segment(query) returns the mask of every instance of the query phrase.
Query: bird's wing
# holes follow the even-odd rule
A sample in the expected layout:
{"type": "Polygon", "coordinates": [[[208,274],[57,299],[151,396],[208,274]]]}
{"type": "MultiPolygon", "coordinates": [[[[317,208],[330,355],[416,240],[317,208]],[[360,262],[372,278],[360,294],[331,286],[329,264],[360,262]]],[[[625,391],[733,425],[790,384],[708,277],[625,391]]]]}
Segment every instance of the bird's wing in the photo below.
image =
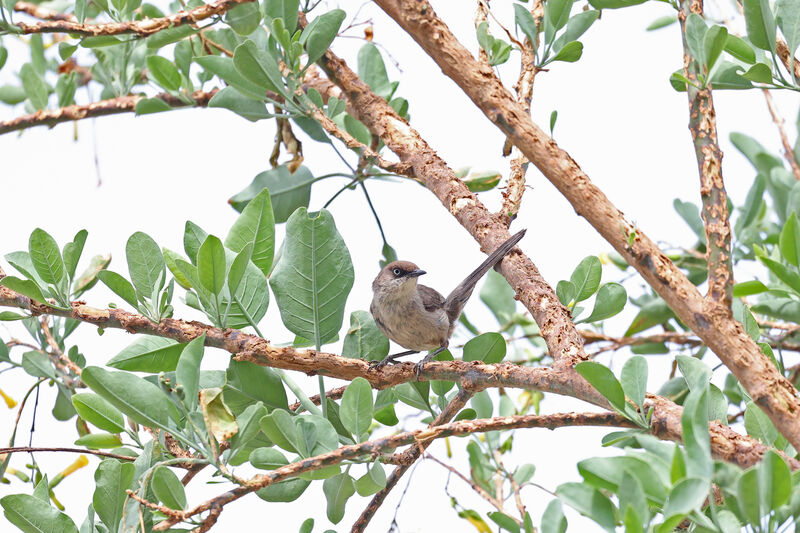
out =
{"type": "Polygon", "coordinates": [[[417,289],[422,299],[423,305],[426,311],[434,311],[443,307],[445,299],[439,292],[434,289],[424,285],[418,284],[417,289]]]}

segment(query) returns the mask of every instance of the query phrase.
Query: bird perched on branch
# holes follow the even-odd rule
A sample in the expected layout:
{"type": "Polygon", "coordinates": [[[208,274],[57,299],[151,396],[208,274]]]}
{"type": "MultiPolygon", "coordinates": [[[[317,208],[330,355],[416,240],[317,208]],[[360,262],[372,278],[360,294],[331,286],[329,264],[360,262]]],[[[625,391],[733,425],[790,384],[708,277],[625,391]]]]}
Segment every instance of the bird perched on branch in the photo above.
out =
{"type": "Polygon", "coordinates": [[[525,233],[524,228],[504,242],[474,271],[465,278],[446,298],[434,289],[417,283],[418,277],[426,273],[415,264],[408,261],[395,261],[385,265],[373,282],[373,297],[370,307],[371,313],[379,329],[390,339],[408,350],[397,354],[390,355],[378,362],[373,362],[372,367],[381,367],[404,355],[433,350],[414,366],[418,376],[424,364],[448,347],[449,340],[466,302],[471,295],[478,281],[510,252],[525,233]]]}

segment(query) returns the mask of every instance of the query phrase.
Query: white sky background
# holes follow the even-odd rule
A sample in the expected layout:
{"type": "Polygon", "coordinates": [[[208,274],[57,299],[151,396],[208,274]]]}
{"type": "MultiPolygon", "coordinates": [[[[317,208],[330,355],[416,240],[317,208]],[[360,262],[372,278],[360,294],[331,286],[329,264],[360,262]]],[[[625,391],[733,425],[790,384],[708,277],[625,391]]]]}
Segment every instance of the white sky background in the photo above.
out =
{"type": "MultiPolygon", "coordinates": [[[[133,231],[146,231],[161,245],[182,252],[183,223],[189,219],[222,238],[238,215],[224,202],[268,167],[274,132],[273,121],[251,123],[225,110],[203,109],[136,117],[130,114],[80,121],[75,142],[73,123],[0,136],[0,253],[27,248],[28,235],[37,226],[48,230],[62,246],[82,227],[90,231],[80,271],[93,254],[113,253],[112,269],[126,274],[124,243],[133,231]]],[[[585,54],[577,64],[556,63],[536,78],[532,107],[534,120],[546,130],[551,110],[559,110],[554,136],[618,208],[654,240],[691,247],[695,237],[671,207],[674,197],[699,202],[697,169],[689,133],[687,97],[669,87],[668,75],[681,66],[682,54],[678,25],[650,33],[643,30],[653,19],[672,12],[665,4],[649,3],[635,8],[606,12],[582,39],[585,54]]],[[[371,3],[362,9],[359,18],[374,20],[375,41],[389,48],[402,73],[385,56],[390,78],[401,81],[397,94],[410,100],[411,125],[454,168],[496,169],[508,176],[508,160],[501,158],[502,135],[401,29],[371,3]]],[[[424,282],[446,294],[484,257],[476,244],[430,192],[412,183],[367,182],[390,243],[401,258],[412,260],[428,271],[424,282]]],[[[520,245],[554,287],[584,257],[611,249],[534,167],[530,167],[521,211],[511,230],[529,228],[520,245]]],[[[714,92],[727,189],[735,204],[741,204],[756,173],[728,141],[730,131],[748,132],[777,155],[781,146],[760,91],[736,92],[714,92]]],[[[554,431],[518,430],[507,466],[530,461],[538,467],[533,480],[551,490],[564,481],[579,480],[575,460],[614,452],[599,447],[605,429],[577,428],[554,431]]],[[[226,507],[215,529],[295,531],[307,516],[318,518],[315,530],[347,530],[369,501],[355,495],[348,503],[346,516],[337,528],[326,521],[321,483],[314,483],[297,503],[278,505],[249,496],[226,507]]],[[[380,256],[381,238],[361,193],[349,190],[332,203],[331,210],[353,258],[356,279],[345,313],[368,307],[380,256]]],[[[429,460],[417,467],[397,518],[401,531],[471,530],[451,509],[444,488],[447,473],[429,460]]],[[[55,389],[42,387],[33,445],[68,445],[77,437],[73,422],[55,422],[50,415],[55,389]]],[[[91,327],[83,326],[72,336],[91,364],[101,364],[134,339],[127,333],[109,329],[101,339],[91,327]]],[[[94,488],[92,478],[97,459],[91,465],[66,479],[55,492],[79,525],[94,488]]],[[[435,9],[467,47],[476,52],[473,2],[434,2],[435,9]]],[[[304,143],[305,163],[316,176],[345,169],[333,152],[310,141],[304,143]]],[[[373,520],[371,530],[386,531],[409,478],[407,473],[373,520]]],[[[274,301],[260,327],[272,342],[285,342],[294,338],[282,325],[274,301]]],[[[796,93],[774,93],[793,143],[798,104],[796,93]]],[[[0,387],[18,400],[33,381],[17,371],[0,374],[0,387]]],[[[462,505],[483,512],[493,510],[455,477],[449,487],[462,505]]],[[[343,178],[326,180],[314,185],[310,209],[318,209],[345,182],[343,178]]],[[[537,526],[550,495],[529,486],[522,494],[537,526]]],[[[75,459],[75,455],[39,453],[36,460],[51,477],[75,459]]],[[[542,405],[544,413],[589,409],[579,401],[549,395],[542,405]]],[[[189,486],[190,505],[223,491],[223,485],[205,485],[199,476],[189,486]]],[[[476,296],[465,311],[484,330],[494,326],[493,320],[476,296]]],[[[359,39],[339,39],[333,48],[355,68],[359,39]]],[[[649,361],[652,391],[663,381],[668,361],[655,355],[649,361]]],[[[468,476],[465,440],[451,439],[456,453],[450,463],[468,476]]],[[[8,83],[23,58],[16,46],[0,76],[0,83],[8,83]]],[[[219,350],[207,349],[203,368],[224,368],[229,356],[219,350]]],[[[6,442],[17,411],[1,408],[0,442],[6,442]]],[[[84,298],[100,308],[115,298],[100,285],[84,298]]],[[[16,444],[28,444],[31,406],[22,417],[16,444]]],[[[509,88],[516,79],[518,53],[501,70],[509,88]]],[[[511,27],[511,2],[496,2],[495,13],[511,27]]],[[[0,338],[25,337],[24,328],[0,324],[0,338]]],[[[621,335],[631,319],[629,315],[608,324],[607,332],[621,335]]],[[[590,530],[585,520],[567,511],[572,532],[590,530]]],[[[499,190],[479,195],[491,210],[499,208],[499,190]]],[[[31,489],[12,478],[12,485],[0,487],[0,495],[31,489]]],[[[200,314],[178,306],[175,318],[202,319],[200,314]]],[[[0,120],[23,114],[23,110],[0,107],[0,120]]],[[[602,281],[618,280],[620,271],[607,265],[602,281]]],[[[447,459],[441,440],[429,448],[439,459],[447,459]]],[[[351,17],[360,2],[340,2],[351,17]]],[[[295,375],[314,394],[316,381],[295,375]]],[[[28,457],[14,457],[12,466],[22,468],[28,457]]],[[[362,35],[360,26],[348,34],[362,35]]],[[[407,428],[421,427],[412,419],[407,428]]],[[[340,384],[327,378],[329,388],[340,384]]],[[[0,530],[9,525],[0,517],[0,530]]]]}

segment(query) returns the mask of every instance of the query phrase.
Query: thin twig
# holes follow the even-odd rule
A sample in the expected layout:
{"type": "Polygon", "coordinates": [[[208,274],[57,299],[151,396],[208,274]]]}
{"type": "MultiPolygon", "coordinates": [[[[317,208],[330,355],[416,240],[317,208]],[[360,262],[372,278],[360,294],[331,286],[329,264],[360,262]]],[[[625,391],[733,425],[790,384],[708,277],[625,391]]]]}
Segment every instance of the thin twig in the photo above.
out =
{"type": "Polygon", "coordinates": [[[784,156],[789,164],[795,179],[800,181],[800,166],[794,154],[793,150],[783,126],[785,121],[778,112],[773,101],[770,90],[766,89],[762,89],[767,105],[768,109],[773,121],[776,125],[779,133],[784,150],[784,156]]]}
{"type": "Polygon", "coordinates": [[[134,456],[129,456],[89,449],[80,448],[58,447],[34,447],[26,446],[24,447],[12,447],[0,448],[0,455],[19,453],[57,452],[72,453],[89,454],[98,456],[112,458],[127,461],[133,461],[138,458],[134,456]]]}
{"type": "MultiPolygon", "coordinates": [[[[130,112],[134,112],[138,102],[147,97],[140,95],[127,95],[82,105],[73,105],[51,110],[43,110],[4,121],[0,121],[0,135],[11,132],[37,126],[46,126],[51,127],[59,123],[80,120],[86,118],[110,115],[130,112]]],[[[172,107],[178,108],[191,106],[198,107],[206,107],[210,99],[217,93],[218,89],[213,89],[207,92],[196,91],[187,96],[191,99],[188,103],[182,99],[166,93],[159,93],[149,98],[155,98],[163,101],[172,107]]]]}
{"type": "Polygon", "coordinates": [[[65,33],[89,36],[99,36],[135,34],[142,38],[166,29],[193,23],[223,14],[231,8],[254,0],[216,0],[215,2],[204,4],[196,8],[159,18],[119,22],[97,23],[81,23],[70,20],[47,20],[31,23],[19,22],[15,24],[23,34],[46,33],[65,33]]]}

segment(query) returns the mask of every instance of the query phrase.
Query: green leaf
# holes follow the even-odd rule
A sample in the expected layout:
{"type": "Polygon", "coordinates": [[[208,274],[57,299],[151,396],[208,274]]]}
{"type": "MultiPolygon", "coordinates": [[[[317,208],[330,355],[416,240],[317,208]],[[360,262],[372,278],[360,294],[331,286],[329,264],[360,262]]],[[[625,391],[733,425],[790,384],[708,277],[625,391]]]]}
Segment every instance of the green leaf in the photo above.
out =
{"type": "Polygon", "coordinates": [[[274,218],[269,189],[262,189],[246,206],[231,228],[225,240],[225,246],[237,253],[244,249],[247,244],[253,243],[253,248],[251,260],[267,277],[270,273],[274,256],[275,235],[274,228],[274,218]]]}
{"type": "Polygon", "coordinates": [[[138,308],[138,302],[136,292],[132,284],[121,275],[109,270],[103,270],[99,272],[97,277],[117,295],[134,308],[138,308]]]}
{"type": "Polygon", "coordinates": [[[372,42],[366,42],[360,49],[358,53],[358,76],[374,90],[381,89],[390,83],[382,57],[377,47],[372,42]]]}
{"type": "Polygon", "coordinates": [[[25,533],[78,533],[78,529],[68,516],[46,502],[34,496],[26,494],[11,494],[0,499],[6,519],[25,533]]]}
{"type": "Polygon", "coordinates": [[[305,208],[299,208],[288,220],[282,254],[269,281],[279,307],[283,322],[289,330],[296,334],[314,341],[317,347],[336,338],[342,323],[345,303],[354,279],[353,269],[348,250],[336,227],[331,214],[325,209],[310,215],[305,208]]]}
{"type": "Polygon", "coordinates": [[[13,276],[6,276],[0,280],[0,284],[27,297],[40,303],[49,304],[43,295],[40,288],[34,281],[28,280],[23,280],[13,276]]]}
{"type": "Polygon", "coordinates": [[[420,382],[418,383],[403,383],[393,388],[395,394],[400,401],[418,409],[430,411],[430,405],[428,401],[428,392],[429,382],[420,382]]]}
{"type": "Polygon", "coordinates": [[[800,225],[797,218],[796,213],[793,212],[786,222],[780,234],[779,243],[781,254],[787,262],[795,266],[800,265],[800,225]]]}
{"type": "Polygon", "coordinates": [[[756,63],[741,75],[745,78],[754,82],[768,84],[772,82],[773,75],[770,66],[763,63],[756,63]]]}
{"type": "Polygon", "coordinates": [[[486,279],[480,291],[479,296],[481,300],[490,310],[501,325],[507,324],[512,318],[516,310],[515,292],[504,277],[493,269],[486,274],[486,279]]]}
{"type": "Polygon", "coordinates": [[[463,358],[464,361],[482,361],[487,364],[493,364],[501,362],[506,354],[506,343],[504,338],[500,333],[488,332],[471,339],[464,345],[463,358]]]}
{"type": "Polygon", "coordinates": [[[580,262],[571,275],[570,280],[576,288],[576,294],[575,301],[578,302],[585,300],[597,291],[600,281],[602,270],[600,260],[595,256],[588,256],[580,262]]]}
{"type": "Polygon", "coordinates": [[[687,478],[678,482],[671,490],[664,508],[663,514],[668,519],[679,515],[682,517],[694,510],[698,510],[703,504],[711,488],[708,480],[693,478],[687,478]]]}
{"type": "Polygon", "coordinates": [[[184,487],[180,480],[172,470],[163,466],[155,468],[151,481],[151,487],[157,499],[170,509],[181,510],[186,506],[186,499],[184,487]]]}
{"type": "Polygon", "coordinates": [[[757,480],[758,472],[754,469],[744,471],[739,479],[737,490],[737,502],[741,512],[748,521],[754,524],[758,524],[761,517],[758,478],[757,480]]]}
{"type": "Polygon", "coordinates": [[[608,531],[615,531],[616,520],[614,507],[610,500],[606,496],[596,489],[582,483],[571,482],[560,485],[556,490],[557,494],[562,501],[596,522],[602,527],[608,531]]]}
{"type": "Polygon", "coordinates": [[[646,393],[648,370],[646,359],[640,356],[633,356],[623,366],[620,379],[623,390],[626,396],[632,400],[637,406],[642,407],[646,393]]]}
{"type": "Polygon", "coordinates": [[[754,438],[759,440],[767,446],[772,446],[778,437],[779,434],[769,418],[754,402],[748,401],[746,405],[744,420],[745,428],[748,434],[754,438]]]}
{"type": "Polygon", "coordinates": [[[231,264],[228,274],[227,282],[229,291],[235,294],[237,291],[250,263],[253,250],[253,243],[251,242],[246,244],[242,250],[237,255],[231,264]]]}
{"type": "Polygon", "coordinates": [[[704,43],[707,27],[703,18],[699,15],[695,13],[690,13],[687,18],[685,25],[685,33],[687,45],[691,56],[701,65],[705,64],[706,60],[704,50],[704,43]]]}
{"type": "Polygon", "coordinates": [[[214,95],[208,103],[208,107],[217,108],[223,108],[235,112],[244,118],[253,122],[263,119],[274,117],[273,113],[268,112],[265,103],[261,101],[254,100],[248,96],[236,87],[225,87],[214,95]]]}
{"type": "Polygon", "coordinates": [[[575,62],[579,60],[582,55],[583,45],[580,41],[572,41],[566,43],[555,55],[549,62],[554,62],[558,61],[567,62],[575,62]]]}
{"type": "Polygon", "coordinates": [[[625,288],[619,284],[614,282],[610,282],[602,286],[598,291],[592,312],[590,316],[575,323],[591,322],[595,322],[607,319],[621,312],[627,301],[627,294],[625,288]]]}
{"type": "Polygon", "coordinates": [[[261,430],[266,434],[268,438],[278,446],[289,452],[297,453],[302,456],[307,456],[308,452],[301,431],[287,412],[281,409],[277,409],[261,419],[260,424],[261,430]]]}
{"type": "Polygon", "coordinates": [[[629,7],[643,3],[648,0],[590,0],[589,4],[596,9],[613,9],[629,7]]]}
{"type": "Polygon", "coordinates": [[[156,289],[160,290],[166,282],[166,268],[160,248],[152,238],[143,232],[135,232],[128,240],[126,246],[126,256],[132,283],[139,298],[150,298],[156,289]]]}
{"type": "Polygon", "coordinates": [[[584,361],[575,366],[576,371],[607,399],[612,406],[620,412],[624,412],[626,404],[625,397],[622,386],[611,371],[602,364],[590,361],[584,361]]]}
{"type": "Polygon", "coordinates": [[[495,511],[497,512],[489,512],[488,517],[497,524],[504,530],[514,533],[518,533],[522,530],[515,520],[509,516],[503,513],[495,511]]]}
{"type": "Polygon", "coordinates": [[[680,355],[676,355],[676,361],[680,370],[686,381],[690,391],[700,391],[706,388],[711,378],[712,374],[711,369],[700,360],[694,357],[680,355]]]}
{"type": "Polygon", "coordinates": [[[283,80],[277,61],[268,51],[259,49],[253,41],[249,39],[235,48],[233,62],[236,70],[245,78],[252,83],[263,89],[285,95],[283,80]]]}
{"type": "Polygon", "coordinates": [[[148,77],[153,81],[168,91],[177,91],[181,85],[181,75],[174,63],[163,57],[155,55],[148,56],[146,62],[148,70],[148,77]]]}
{"type": "Polygon", "coordinates": [[[342,352],[342,356],[369,360],[380,360],[388,355],[390,347],[389,341],[378,328],[371,314],[366,311],[358,310],[351,313],[350,318],[350,327],[345,335],[342,352]]]}
{"type": "Polygon", "coordinates": [[[100,429],[113,433],[119,433],[124,431],[124,421],[122,413],[111,404],[100,396],[92,393],[80,393],[72,395],[72,403],[80,418],[92,424],[100,429]]]}
{"type": "Polygon", "coordinates": [[[0,70],[2,69],[5,64],[7,60],[8,54],[7,49],[1,45],[0,46],[0,70]]]}
{"type": "Polygon", "coordinates": [[[21,362],[23,370],[30,375],[34,377],[40,377],[52,379],[57,378],[51,361],[43,352],[37,351],[29,351],[24,353],[21,362]]]}
{"type": "Polygon", "coordinates": [[[286,222],[291,214],[299,207],[307,207],[309,203],[311,186],[314,181],[314,177],[306,166],[301,166],[292,174],[284,164],[257,175],[249,186],[231,198],[229,202],[236,210],[241,212],[249,202],[265,188],[269,190],[275,221],[279,223],[286,222]]]}
{"type": "Polygon", "coordinates": [[[244,409],[236,418],[236,422],[239,430],[230,440],[230,448],[231,452],[228,458],[228,462],[234,466],[238,466],[249,460],[252,452],[256,449],[268,445],[272,445],[260,431],[260,419],[268,413],[262,402],[257,402],[244,409]]]}
{"type": "Polygon", "coordinates": [[[712,69],[724,48],[727,39],[728,33],[726,28],[721,26],[712,26],[705,35],[703,42],[704,54],[706,66],[709,71],[712,69]]]}
{"type": "Polygon", "coordinates": [[[289,462],[283,454],[274,448],[268,447],[262,447],[253,451],[250,455],[250,463],[256,468],[264,470],[273,470],[289,464],[289,462]]]}
{"type": "Polygon", "coordinates": [[[774,17],[769,4],[769,0],[743,0],[743,5],[748,38],[758,48],[774,52],[776,44],[776,25],[774,17]]]}
{"type": "Polygon", "coordinates": [[[117,448],[122,446],[122,441],[118,435],[107,433],[91,433],[77,439],[74,444],[78,446],[83,446],[89,449],[100,449],[117,448]]]}
{"type": "Polygon", "coordinates": [[[61,254],[56,241],[47,232],[37,227],[32,233],[29,240],[29,251],[31,260],[36,271],[44,282],[58,287],[65,281],[67,274],[61,254]]]}
{"type": "Polygon", "coordinates": [[[734,57],[748,64],[752,64],[756,62],[756,57],[755,52],[751,44],[736,35],[728,34],[726,40],[725,47],[724,49],[734,57]]]}
{"type": "Polygon", "coordinates": [[[72,242],[67,243],[64,247],[63,252],[63,257],[64,265],[67,275],[70,279],[74,278],[78,263],[84,248],[84,246],[88,233],[86,230],[80,230],[74,237],[72,242]]]}
{"type": "Polygon", "coordinates": [[[30,63],[26,63],[22,66],[19,74],[22,82],[22,86],[28,99],[36,110],[41,110],[47,108],[49,88],[42,77],[30,63]]]}
{"type": "Polygon", "coordinates": [[[800,44],[800,6],[795,0],[776,0],[775,5],[775,15],[777,24],[786,39],[790,56],[794,56],[800,44]]]}
{"type": "Polygon", "coordinates": [[[345,10],[335,9],[322,15],[309,24],[301,37],[301,41],[305,43],[305,47],[308,55],[308,64],[313,64],[324,55],[336,36],[346,16],[345,10]]]}
{"type": "Polygon", "coordinates": [[[127,372],[111,372],[99,367],[89,366],[84,369],[81,378],[88,386],[137,423],[148,426],[169,430],[171,424],[169,420],[176,420],[180,418],[175,407],[158,386],[127,372]]]}
{"type": "Polygon", "coordinates": [[[673,206],[675,210],[684,220],[694,232],[701,243],[705,243],[706,239],[704,226],[700,216],[699,210],[697,206],[691,202],[684,202],[676,198],[673,202],[673,206]]]}
{"type": "Polygon", "coordinates": [[[26,93],[23,87],[8,85],[0,85],[0,101],[9,105],[15,105],[22,102],[26,99],[26,93]]]}
{"type": "Polygon", "coordinates": [[[538,30],[534,19],[528,8],[527,8],[521,4],[514,4],[515,19],[516,23],[520,28],[531,43],[535,43],[538,30]]]}
{"type": "Polygon", "coordinates": [[[269,19],[268,22],[272,19],[279,18],[283,21],[285,26],[289,33],[293,33],[297,26],[297,19],[299,8],[299,0],[266,0],[263,5],[264,16],[269,19]]]}
{"type": "Polygon", "coordinates": [[[344,516],[345,506],[347,501],[355,492],[355,484],[353,478],[347,474],[343,473],[327,479],[323,483],[323,489],[327,502],[327,516],[330,521],[335,524],[341,521],[344,516]]]}
{"type": "Polygon", "coordinates": [[[758,465],[759,489],[765,509],[776,511],[782,506],[787,503],[792,495],[792,475],[790,470],[781,456],[772,449],[768,449],[764,455],[762,463],[758,465]]]}
{"type": "Polygon", "coordinates": [[[713,461],[711,457],[710,442],[708,427],[708,386],[703,389],[691,391],[684,403],[684,409],[681,420],[686,457],[687,472],[691,473],[694,477],[710,480],[713,473],[713,461]]]}
{"type": "Polygon", "coordinates": [[[306,489],[310,485],[311,481],[303,479],[291,479],[275,484],[271,485],[263,489],[258,490],[256,493],[260,498],[270,502],[290,502],[296,500],[306,489]]]}
{"type": "Polygon", "coordinates": [[[233,31],[240,35],[245,36],[250,35],[258,28],[261,21],[261,13],[257,2],[250,2],[237,5],[225,13],[225,20],[233,31]]]}
{"type": "Polygon", "coordinates": [[[571,282],[565,280],[561,280],[557,283],[556,292],[559,300],[563,305],[567,306],[574,302],[577,291],[575,285],[571,282]]]}
{"type": "Polygon", "coordinates": [[[154,373],[175,371],[181,354],[185,345],[166,338],[147,335],[138,335],[136,339],[108,362],[107,366],[122,370],[154,373]]]}
{"type": "Polygon", "coordinates": [[[677,16],[673,15],[665,15],[654,20],[651,24],[647,26],[646,31],[652,31],[666,27],[671,25],[677,22],[678,20],[677,16]]]}
{"type": "MultiPolygon", "coordinates": [[[[266,95],[265,89],[250,81],[236,70],[233,59],[228,57],[207,55],[207,56],[194,57],[194,61],[200,65],[203,69],[212,74],[217,76],[244,96],[257,102],[264,102],[266,95]]],[[[223,107],[232,108],[223,105],[218,105],[218,107],[223,107]]],[[[219,94],[226,91],[224,89],[217,94],[219,94]]],[[[266,107],[264,109],[266,113],[266,107]]]]}
{"type": "Polygon", "coordinates": [[[124,504],[128,497],[124,490],[135,488],[133,484],[136,469],[133,463],[127,462],[123,463],[115,459],[106,459],[100,463],[95,473],[95,489],[93,495],[93,506],[97,514],[110,531],[116,531],[123,516],[124,504]]]}
{"type": "Polygon", "coordinates": [[[759,256],[759,260],[781,281],[791,288],[797,293],[800,293],[800,275],[794,270],[778,262],[763,256],[759,256]]]}
{"type": "Polygon", "coordinates": [[[209,235],[200,247],[197,256],[197,268],[199,280],[203,287],[214,295],[220,295],[225,285],[226,278],[227,277],[225,251],[222,242],[215,236],[209,235]]]}
{"type": "Polygon", "coordinates": [[[752,280],[735,284],[733,288],[733,298],[740,298],[765,292],[769,289],[763,283],[757,280],[752,280]]]}
{"type": "MultiPolygon", "coordinates": [[[[570,11],[574,0],[549,0],[545,5],[545,13],[544,15],[546,24],[552,25],[553,31],[557,31],[566,25],[569,18],[570,11]]],[[[550,38],[548,42],[553,41],[550,38]]]]}
{"type": "Polygon", "coordinates": [[[231,360],[227,370],[227,382],[224,388],[224,396],[225,402],[234,414],[238,415],[244,411],[246,407],[259,401],[273,409],[288,409],[288,403],[283,383],[273,370],[250,362],[231,360]]]}
{"type": "Polygon", "coordinates": [[[376,493],[386,486],[386,475],[382,465],[377,459],[368,467],[368,471],[360,478],[355,483],[355,488],[359,495],[364,496],[369,496],[376,493]]]}
{"type": "Polygon", "coordinates": [[[359,377],[354,379],[345,391],[342,397],[341,406],[339,415],[345,428],[352,433],[360,440],[361,436],[366,434],[372,422],[372,414],[373,406],[372,389],[369,383],[363,378],[359,377]]]}
{"type": "Polygon", "coordinates": [[[197,406],[200,383],[200,365],[204,354],[205,332],[198,337],[194,339],[185,346],[180,356],[176,369],[176,383],[184,388],[184,403],[189,410],[193,409],[197,406]]]}
{"type": "Polygon", "coordinates": [[[553,499],[547,506],[542,516],[541,529],[541,533],[565,533],[567,529],[567,520],[562,509],[561,502],[557,499],[553,499]]]}

